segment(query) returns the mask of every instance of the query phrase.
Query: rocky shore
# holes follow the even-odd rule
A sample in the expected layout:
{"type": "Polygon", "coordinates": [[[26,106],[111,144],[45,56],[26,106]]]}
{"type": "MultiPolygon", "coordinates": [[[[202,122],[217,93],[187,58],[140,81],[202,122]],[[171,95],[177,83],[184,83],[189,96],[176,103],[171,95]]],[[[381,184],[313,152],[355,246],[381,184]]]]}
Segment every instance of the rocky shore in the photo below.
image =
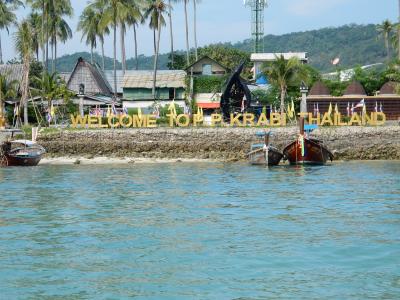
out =
{"type": "MultiPolygon", "coordinates": [[[[87,159],[92,159],[98,157],[125,158],[178,159],[209,159],[229,161],[236,161],[245,160],[251,143],[257,140],[255,133],[261,129],[255,128],[155,128],[157,129],[73,130],[61,130],[57,132],[39,135],[38,142],[48,150],[47,158],[62,157],[83,157],[87,159]]],[[[385,126],[383,127],[328,127],[320,128],[313,133],[313,137],[323,140],[329,149],[334,153],[337,160],[400,160],[400,126],[385,126]]],[[[281,149],[296,137],[298,131],[297,127],[273,128],[272,144],[281,149]]]]}

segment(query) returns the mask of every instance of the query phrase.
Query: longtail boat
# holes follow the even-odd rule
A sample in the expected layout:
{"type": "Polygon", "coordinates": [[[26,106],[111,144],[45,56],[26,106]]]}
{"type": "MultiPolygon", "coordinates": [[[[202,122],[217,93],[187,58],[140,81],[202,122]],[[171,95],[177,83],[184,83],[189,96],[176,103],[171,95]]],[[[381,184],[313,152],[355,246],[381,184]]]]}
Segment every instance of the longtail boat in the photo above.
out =
{"type": "Polygon", "coordinates": [[[273,166],[278,165],[283,157],[283,153],[275,147],[271,146],[269,142],[270,132],[266,133],[262,132],[257,134],[258,137],[264,137],[264,143],[256,143],[251,145],[250,151],[247,155],[249,159],[249,163],[253,165],[264,165],[273,166]]]}
{"type": "Polygon", "coordinates": [[[38,144],[34,142],[27,140],[16,140],[12,141],[4,142],[1,147],[0,160],[0,166],[36,166],[41,161],[42,155],[46,152],[44,148],[38,144]]]}
{"type": "Polygon", "coordinates": [[[329,160],[333,162],[334,156],[326,147],[323,142],[317,139],[311,138],[307,135],[318,127],[315,125],[308,125],[306,134],[304,127],[304,119],[300,117],[300,133],[297,139],[284,148],[283,153],[291,165],[292,164],[297,165],[301,164],[314,165],[324,165],[329,160]]]}

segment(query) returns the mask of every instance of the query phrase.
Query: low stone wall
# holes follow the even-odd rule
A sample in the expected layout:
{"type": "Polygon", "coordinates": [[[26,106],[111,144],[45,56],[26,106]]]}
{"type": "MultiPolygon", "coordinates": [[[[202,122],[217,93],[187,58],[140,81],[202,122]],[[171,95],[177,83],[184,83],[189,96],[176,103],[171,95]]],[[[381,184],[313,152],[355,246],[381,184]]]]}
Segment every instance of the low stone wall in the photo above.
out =
{"type": "MultiPolygon", "coordinates": [[[[98,156],[123,157],[176,158],[218,159],[232,161],[245,159],[251,143],[257,141],[255,133],[261,130],[257,128],[175,128],[158,128],[154,129],[123,129],[60,131],[56,133],[39,135],[38,142],[46,148],[49,156],[80,156],[91,157],[98,156]]],[[[391,160],[400,159],[400,126],[385,126],[383,127],[324,127],[315,131],[312,136],[322,140],[335,155],[336,160],[369,160],[380,159],[391,160]]],[[[297,127],[273,128],[272,144],[281,149],[295,138],[298,132],[297,127]]]]}

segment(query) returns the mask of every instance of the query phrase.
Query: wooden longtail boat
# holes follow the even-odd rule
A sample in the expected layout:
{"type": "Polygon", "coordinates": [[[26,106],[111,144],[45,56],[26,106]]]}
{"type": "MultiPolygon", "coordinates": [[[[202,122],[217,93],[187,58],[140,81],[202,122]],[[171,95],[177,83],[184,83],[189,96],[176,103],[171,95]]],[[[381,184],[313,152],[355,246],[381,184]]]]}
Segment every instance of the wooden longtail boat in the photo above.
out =
{"type": "Polygon", "coordinates": [[[269,140],[270,132],[268,133],[259,133],[256,135],[260,137],[263,136],[264,138],[264,143],[260,143],[252,144],[250,148],[250,152],[247,155],[249,159],[249,163],[253,165],[264,165],[273,166],[278,165],[283,157],[282,152],[277,149],[269,144],[269,140]]]}
{"type": "Polygon", "coordinates": [[[27,140],[14,140],[16,141],[7,142],[3,143],[1,149],[0,166],[36,166],[41,161],[42,155],[46,152],[43,147],[31,141],[27,140]]]}
{"type": "MultiPolygon", "coordinates": [[[[333,161],[334,155],[324,146],[322,141],[308,137],[304,130],[304,119],[300,118],[300,133],[297,139],[284,148],[283,153],[288,160],[290,164],[294,164],[297,165],[301,164],[318,165],[324,165],[329,160],[333,161]]],[[[311,131],[315,128],[311,127],[308,131],[312,132],[311,131]]]]}

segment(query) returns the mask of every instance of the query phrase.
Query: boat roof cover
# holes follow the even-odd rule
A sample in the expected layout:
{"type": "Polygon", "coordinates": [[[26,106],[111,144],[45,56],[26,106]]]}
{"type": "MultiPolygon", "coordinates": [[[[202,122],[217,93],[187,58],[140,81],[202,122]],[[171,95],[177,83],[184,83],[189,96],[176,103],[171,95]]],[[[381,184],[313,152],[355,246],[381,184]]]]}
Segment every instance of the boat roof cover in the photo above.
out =
{"type": "Polygon", "coordinates": [[[36,143],[30,140],[13,140],[15,141],[11,141],[11,143],[16,143],[23,144],[29,146],[37,145],[36,143]]]}

